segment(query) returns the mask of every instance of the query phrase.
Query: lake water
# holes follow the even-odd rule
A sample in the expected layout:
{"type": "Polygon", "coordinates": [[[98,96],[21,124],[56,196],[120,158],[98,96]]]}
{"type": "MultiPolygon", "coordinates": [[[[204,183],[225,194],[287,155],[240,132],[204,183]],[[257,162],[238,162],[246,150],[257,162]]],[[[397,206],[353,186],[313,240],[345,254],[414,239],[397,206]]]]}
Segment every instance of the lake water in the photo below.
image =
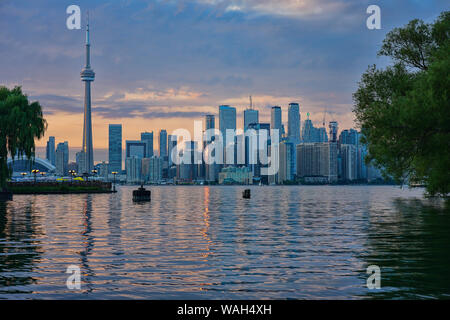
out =
{"type": "Polygon", "coordinates": [[[13,299],[45,298],[72,299],[138,298],[144,299],[297,299],[450,298],[450,208],[441,201],[424,199],[422,189],[402,189],[390,186],[321,186],[251,187],[252,199],[242,199],[243,187],[160,186],[148,188],[152,191],[152,203],[133,204],[131,194],[134,187],[119,187],[118,194],[50,195],[16,195],[13,202],[0,203],[0,298],[13,299]],[[80,266],[81,272],[81,290],[69,290],[66,285],[68,265],[80,266]],[[377,264],[381,270],[381,289],[368,290],[366,267],[377,264]]]}

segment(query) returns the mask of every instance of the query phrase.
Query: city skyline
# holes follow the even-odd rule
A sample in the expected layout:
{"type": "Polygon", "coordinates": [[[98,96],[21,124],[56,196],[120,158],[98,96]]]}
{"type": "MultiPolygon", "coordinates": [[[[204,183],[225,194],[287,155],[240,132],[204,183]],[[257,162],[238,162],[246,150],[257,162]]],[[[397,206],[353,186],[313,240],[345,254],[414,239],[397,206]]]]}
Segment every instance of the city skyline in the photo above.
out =
{"type": "MultiPolygon", "coordinates": [[[[437,16],[439,7],[445,7],[445,1],[433,1],[434,6],[417,4],[398,11],[401,5],[380,1],[383,11],[383,29],[371,32],[365,26],[367,4],[349,0],[345,6],[339,1],[327,1],[316,4],[309,0],[296,6],[287,1],[274,8],[269,1],[263,6],[250,5],[225,9],[215,1],[208,3],[201,1],[183,2],[181,6],[170,2],[153,2],[149,5],[139,1],[99,5],[84,1],[78,2],[84,14],[88,9],[91,13],[91,35],[95,42],[91,59],[96,66],[97,80],[93,88],[92,107],[95,150],[107,149],[108,125],[114,123],[124,123],[123,139],[137,139],[139,132],[166,129],[169,134],[176,128],[185,128],[192,131],[193,121],[215,111],[218,105],[229,104],[237,109],[237,126],[242,127],[244,109],[248,108],[248,96],[252,94],[254,108],[259,111],[260,122],[270,122],[271,106],[281,105],[284,109],[291,101],[299,102],[302,120],[309,111],[313,123],[321,123],[323,110],[328,110],[328,120],[337,120],[342,128],[354,128],[351,97],[361,72],[373,61],[386,62],[373,53],[389,29],[416,16],[430,22],[437,16]],[[237,32],[245,26],[245,32],[237,32]],[[116,35],[121,41],[119,46],[116,35]]],[[[15,56],[6,54],[0,65],[3,71],[0,77],[0,83],[8,86],[21,85],[30,98],[40,101],[49,126],[44,138],[36,142],[39,148],[45,147],[48,136],[55,136],[58,141],[68,141],[71,148],[82,148],[82,138],[79,133],[83,123],[83,89],[76,74],[82,65],[84,52],[81,46],[85,30],[68,30],[64,24],[66,16],[64,4],[48,1],[37,7],[32,3],[15,3],[8,1],[0,3],[1,27],[9,33],[0,37],[0,51],[14,50],[15,56]],[[31,28],[29,24],[37,24],[41,28],[31,28]],[[39,41],[28,41],[30,36],[39,41]]],[[[283,112],[283,124],[287,119],[287,112],[283,112]]]]}

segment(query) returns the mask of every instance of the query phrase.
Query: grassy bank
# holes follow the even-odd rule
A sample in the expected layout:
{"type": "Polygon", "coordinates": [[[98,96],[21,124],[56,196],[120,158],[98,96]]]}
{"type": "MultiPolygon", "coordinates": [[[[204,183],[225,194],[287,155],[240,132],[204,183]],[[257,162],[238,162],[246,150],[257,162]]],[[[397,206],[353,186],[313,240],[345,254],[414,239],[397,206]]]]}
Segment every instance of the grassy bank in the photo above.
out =
{"type": "Polygon", "coordinates": [[[91,181],[93,182],[39,182],[35,183],[29,182],[12,182],[8,184],[8,189],[14,194],[59,194],[82,193],[111,193],[111,183],[99,182],[91,181]]]}

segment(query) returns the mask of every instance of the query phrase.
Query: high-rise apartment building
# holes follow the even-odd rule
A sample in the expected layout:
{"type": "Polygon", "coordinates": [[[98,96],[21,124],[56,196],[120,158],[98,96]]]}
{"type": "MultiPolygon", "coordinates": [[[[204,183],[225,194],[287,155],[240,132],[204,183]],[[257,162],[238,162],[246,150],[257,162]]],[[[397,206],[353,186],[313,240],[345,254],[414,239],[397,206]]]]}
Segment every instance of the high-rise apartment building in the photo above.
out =
{"type": "Polygon", "coordinates": [[[297,156],[297,175],[301,178],[312,178],[316,179],[323,178],[323,181],[330,183],[337,181],[337,147],[336,143],[302,143],[296,146],[297,156]]]}
{"type": "Polygon", "coordinates": [[[175,135],[168,135],[168,165],[169,167],[173,165],[173,153],[176,152],[177,142],[177,136],[175,135]],[[174,150],[175,148],[175,152],[174,150]]]}
{"type": "Polygon", "coordinates": [[[163,166],[163,162],[161,158],[156,156],[154,156],[150,158],[146,158],[142,159],[142,175],[144,180],[151,183],[156,183],[160,182],[162,178],[163,166]]]}
{"type": "Polygon", "coordinates": [[[161,129],[159,133],[159,154],[162,159],[163,159],[168,156],[167,155],[168,150],[167,145],[167,139],[168,137],[167,132],[165,129],[161,129]]]}
{"type": "Polygon", "coordinates": [[[55,158],[56,174],[60,176],[64,176],[68,174],[69,149],[68,142],[66,141],[62,143],[58,143],[55,154],[55,158]]]}
{"type": "Polygon", "coordinates": [[[46,159],[53,165],[55,165],[56,158],[55,151],[55,138],[54,136],[50,136],[47,143],[46,150],[46,159]]]}
{"type": "Polygon", "coordinates": [[[281,137],[282,123],[282,110],[280,106],[273,106],[271,109],[271,129],[275,129],[279,130],[281,137]]]}
{"type": "Polygon", "coordinates": [[[298,103],[290,103],[288,109],[288,136],[289,140],[295,144],[301,143],[300,142],[300,108],[298,103]]]}
{"type": "Polygon", "coordinates": [[[126,158],[125,164],[126,170],[126,177],[127,183],[141,183],[142,181],[142,158],[133,155],[131,156],[126,158]]]}
{"type": "Polygon", "coordinates": [[[146,153],[146,157],[150,158],[151,157],[154,155],[154,136],[153,131],[151,132],[145,132],[141,133],[141,141],[143,141],[147,143],[146,153]]]}
{"type": "Polygon", "coordinates": [[[279,148],[279,170],[277,182],[279,185],[286,181],[290,181],[294,180],[294,173],[293,175],[294,170],[293,169],[295,165],[294,159],[295,148],[293,143],[288,140],[285,140],[280,143],[279,148]]]}
{"type": "Polygon", "coordinates": [[[340,148],[342,168],[342,174],[341,178],[345,181],[351,181],[357,179],[357,147],[352,144],[341,144],[340,148]]]}
{"type": "Polygon", "coordinates": [[[226,131],[231,129],[235,131],[236,129],[236,109],[233,107],[226,105],[221,105],[223,106],[219,106],[219,128],[221,133],[223,137],[223,141],[224,147],[226,147],[228,143],[232,143],[235,141],[227,141],[226,136],[226,131]]]}
{"type": "Polygon", "coordinates": [[[108,168],[109,172],[116,172],[120,173],[122,170],[122,124],[109,124],[109,134],[108,157],[108,168]]]}

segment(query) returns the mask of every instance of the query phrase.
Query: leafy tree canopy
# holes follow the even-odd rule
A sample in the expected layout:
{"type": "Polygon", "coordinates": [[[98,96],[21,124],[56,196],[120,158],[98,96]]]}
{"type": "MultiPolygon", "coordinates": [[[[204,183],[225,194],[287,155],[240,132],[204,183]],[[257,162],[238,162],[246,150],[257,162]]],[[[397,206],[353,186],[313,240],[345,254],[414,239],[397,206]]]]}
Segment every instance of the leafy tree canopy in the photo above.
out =
{"type": "Polygon", "coordinates": [[[400,182],[424,183],[430,195],[448,195],[450,191],[450,102],[449,98],[450,78],[450,11],[442,13],[435,23],[427,24],[420,20],[413,20],[402,28],[397,28],[388,33],[378,55],[392,57],[393,64],[384,69],[379,69],[374,65],[369,67],[360,80],[358,89],[353,96],[356,119],[363,135],[363,142],[367,144],[369,153],[367,161],[372,161],[388,175],[400,182]]]}
{"type": "Polygon", "coordinates": [[[4,188],[7,180],[10,177],[11,173],[7,165],[7,160],[8,156],[13,158],[17,156],[21,157],[25,156],[29,159],[33,159],[35,152],[35,139],[40,139],[44,134],[47,127],[47,123],[43,117],[42,110],[39,102],[34,102],[30,103],[27,96],[22,93],[21,87],[16,87],[11,90],[5,87],[0,87],[0,188],[4,188]]]}

